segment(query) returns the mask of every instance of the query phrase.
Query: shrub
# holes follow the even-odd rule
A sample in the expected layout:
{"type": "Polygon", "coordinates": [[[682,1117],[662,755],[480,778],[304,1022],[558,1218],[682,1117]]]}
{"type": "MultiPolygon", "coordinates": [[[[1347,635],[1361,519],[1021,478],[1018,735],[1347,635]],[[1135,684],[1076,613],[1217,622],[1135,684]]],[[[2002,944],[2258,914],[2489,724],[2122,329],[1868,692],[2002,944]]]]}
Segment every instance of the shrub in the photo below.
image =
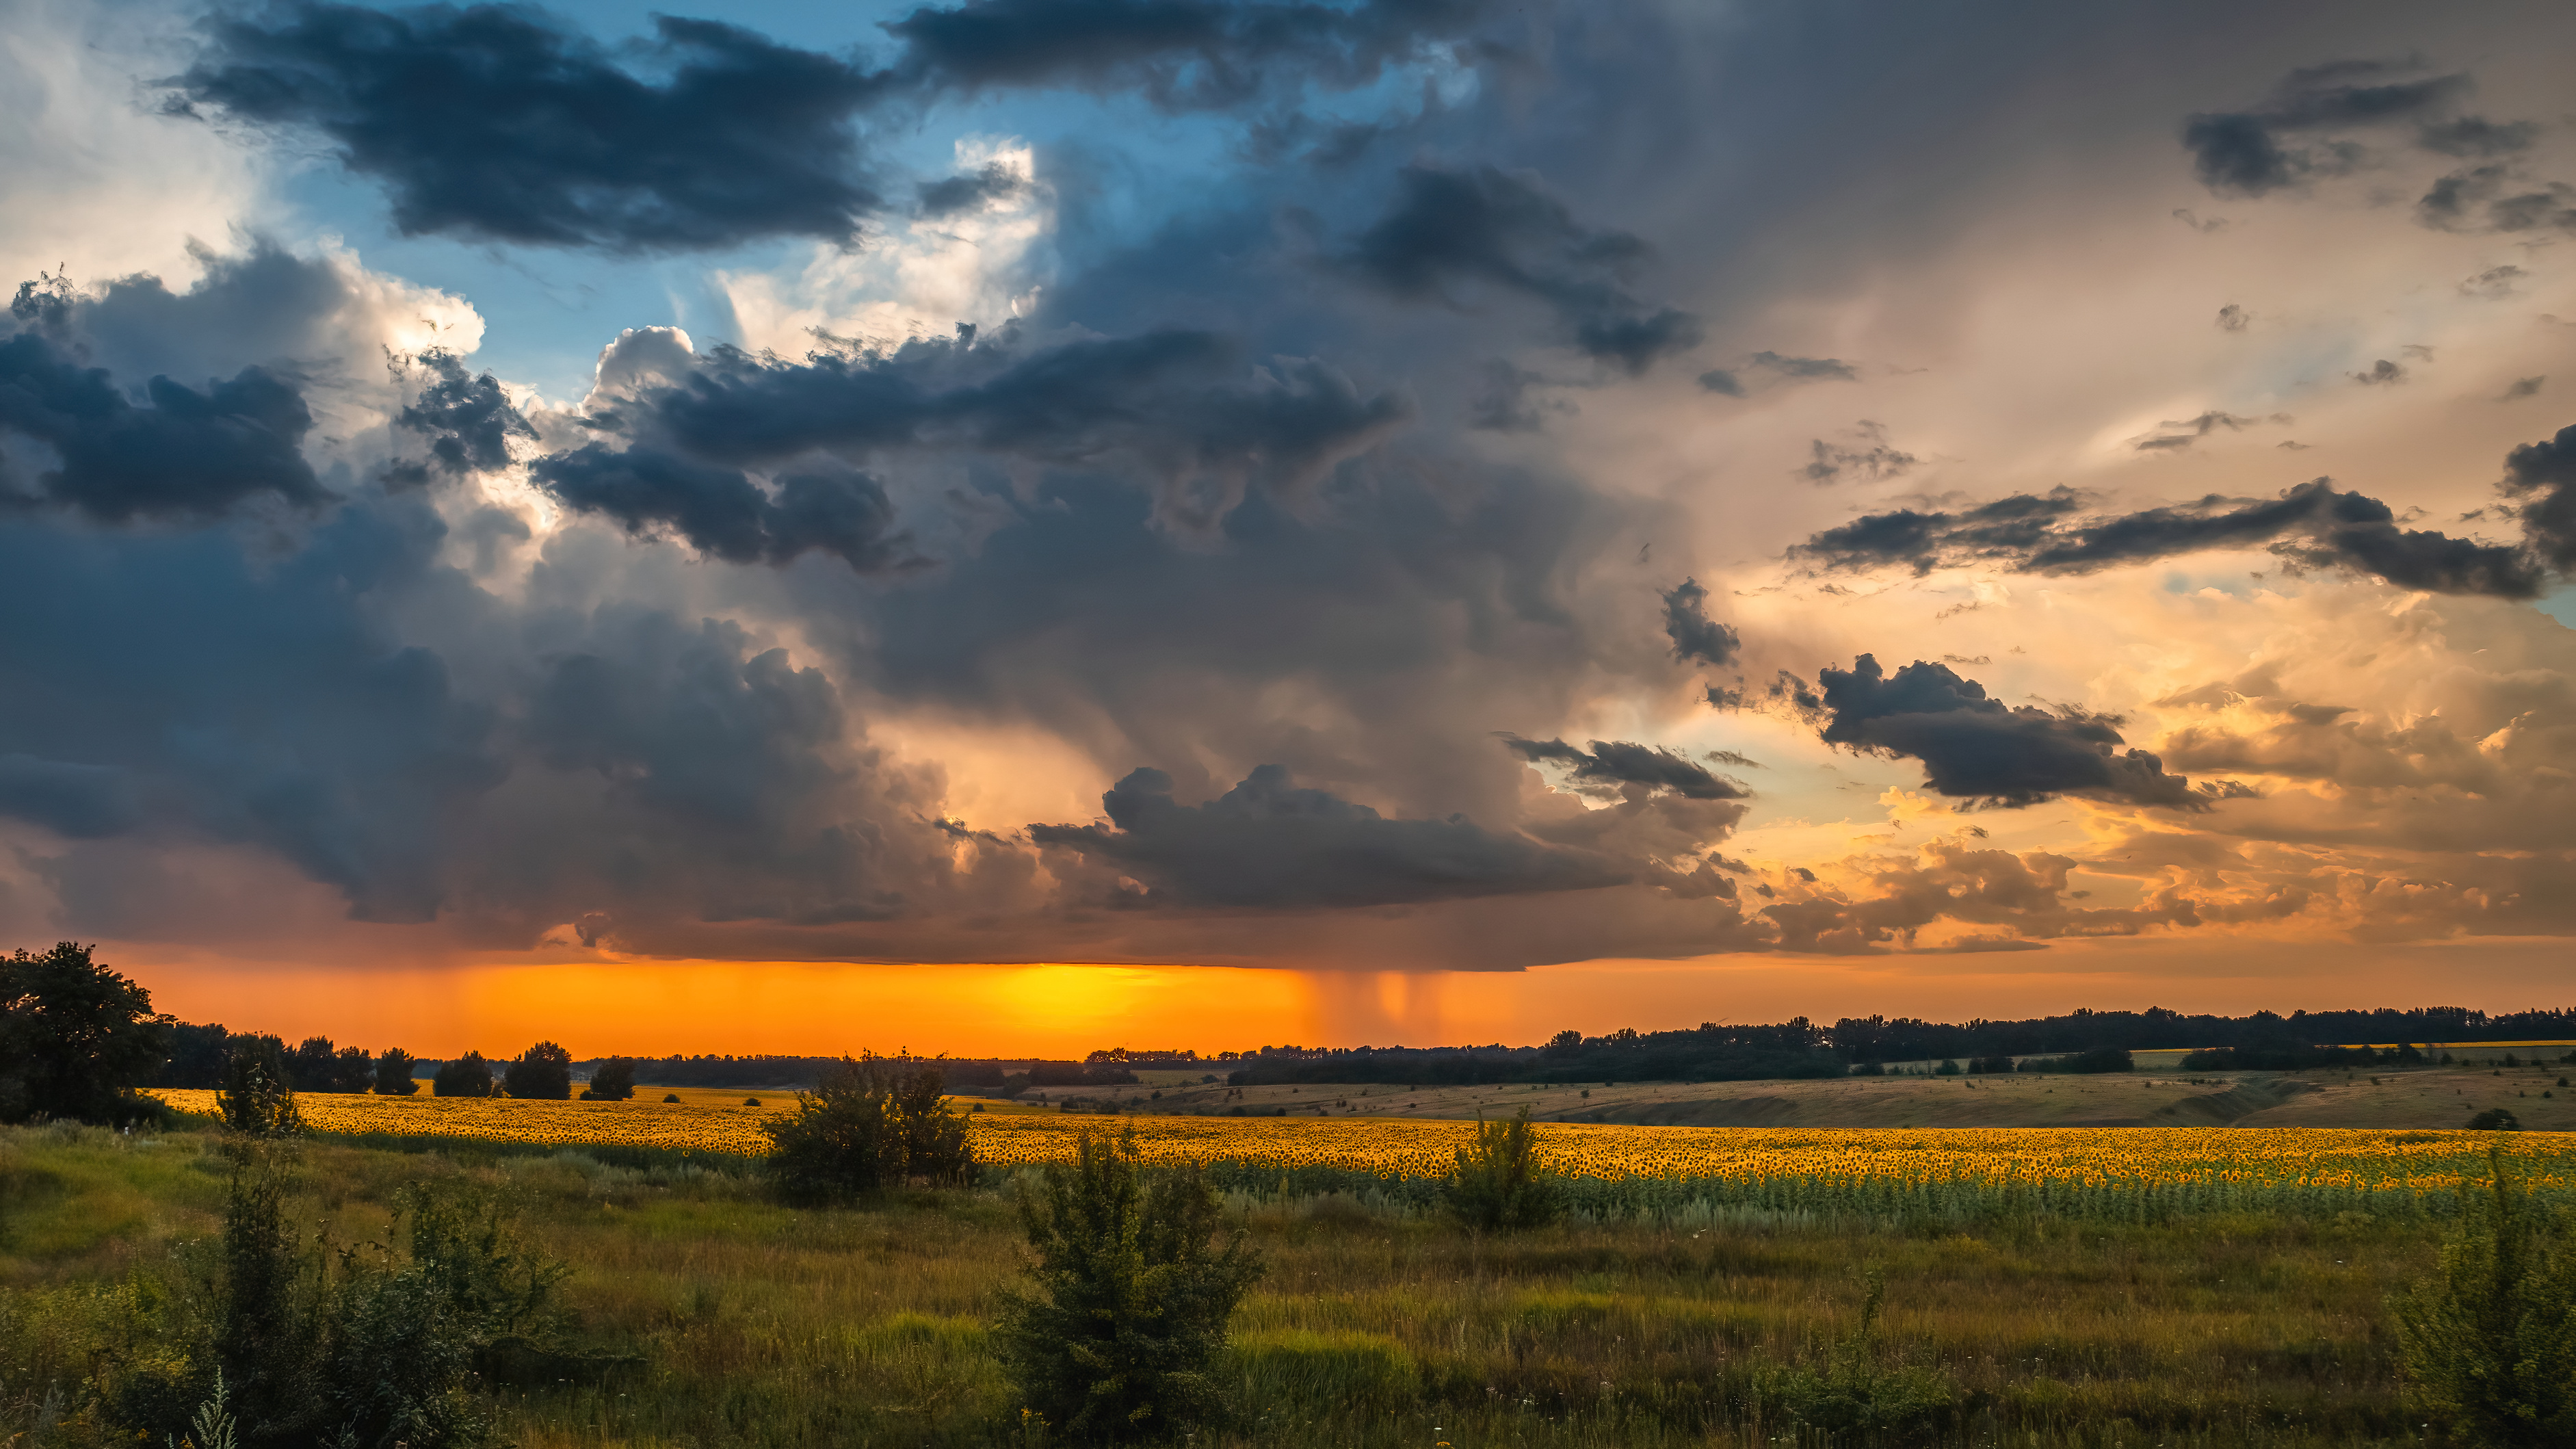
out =
{"type": "Polygon", "coordinates": [[[1118,1442],[1163,1437],[1217,1417],[1223,1405],[1212,1371],[1226,1345],[1228,1320],[1263,1268],[1238,1229],[1219,1252],[1209,1250],[1221,1211],[1214,1191],[1196,1166],[1142,1180],[1132,1130],[1112,1141],[1081,1135],[1074,1164],[1049,1164],[1040,1187],[1019,1200],[1023,1223],[1036,1258],[1027,1287],[1006,1293],[995,1335],[997,1349],[1029,1413],[1076,1442],[1118,1442]]]}
{"type": "Polygon", "coordinates": [[[509,1096],[517,1099],[566,1100],[570,1098],[570,1053],[566,1048],[549,1041],[541,1041],[508,1064],[504,1071],[504,1085],[509,1096]]]}
{"type": "Polygon", "coordinates": [[[939,1185],[971,1183],[976,1170],[967,1141],[967,1123],[942,1100],[943,1074],[934,1063],[881,1059],[870,1054],[827,1069],[811,1092],[800,1093],[790,1114],[762,1124],[773,1145],[767,1166],[774,1189],[791,1200],[828,1201],[861,1196],[917,1178],[939,1185]]]}
{"type": "Polygon", "coordinates": [[[624,1101],[633,1098],[636,1063],[630,1058],[617,1057],[604,1061],[594,1073],[591,1081],[580,1095],[582,1100],[624,1101]]]}
{"type": "Polygon", "coordinates": [[[1822,1366],[1802,1366],[1771,1377],[1767,1395],[1795,1422],[1834,1435],[1853,1435],[1900,1442],[1924,1436],[1949,1416],[1957,1391],[1946,1374],[1918,1367],[1887,1368],[1880,1363],[1875,1336],[1884,1296],[1884,1275],[1874,1266],[1866,1275],[1866,1294],[1856,1330],[1832,1346],[1822,1366]]]}
{"type": "Polygon", "coordinates": [[[41,956],[20,950],[0,959],[0,1121],[19,1122],[42,1116],[115,1125],[156,1115],[159,1108],[133,1090],[161,1069],[172,1045],[172,1022],[153,1014],[148,990],[92,959],[92,947],[63,941],[41,956]]]}
{"type": "Polygon", "coordinates": [[[1494,1232],[1534,1228],[1555,1220],[1562,1208],[1561,1194],[1556,1183],[1537,1166],[1531,1112],[1524,1106],[1512,1118],[1498,1122],[1479,1121],[1474,1142],[1456,1152],[1456,1166],[1444,1191],[1445,1207],[1461,1222],[1474,1230],[1494,1232]]]}
{"type": "Polygon", "coordinates": [[[2471,1442],[2508,1449],[2576,1444],[2576,1221],[2535,1204],[2507,1170],[2500,1150],[2490,1150],[2491,1182],[2477,1201],[2466,1206],[2459,1229],[2443,1250],[2435,1273],[2391,1300],[2401,1363],[2413,1401],[2447,1421],[2471,1442]]]}
{"type": "Polygon", "coordinates": [[[216,1106],[225,1126],[231,1131],[260,1139],[295,1135],[305,1128],[295,1103],[283,1044],[277,1037],[262,1035],[237,1035],[230,1038],[221,1082],[216,1091],[216,1106]]]}
{"type": "Polygon", "coordinates": [[[2518,1118],[2509,1110],[2501,1108],[2489,1108],[2474,1114],[2467,1122],[2468,1129],[2512,1131],[2521,1130],[2518,1118]]]}
{"type": "Polygon", "coordinates": [[[399,1048],[390,1048],[377,1059],[374,1067],[373,1090],[376,1095],[408,1096],[418,1093],[419,1083],[414,1075],[415,1059],[407,1052],[399,1048]]]}
{"type": "Polygon", "coordinates": [[[493,1095],[494,1083],[489,1065],[479,1052],[469,1051],[462,1056],[442,1063],[433,1078],[433,1093],[440,1097],[487,1097],[493,1095]]]}

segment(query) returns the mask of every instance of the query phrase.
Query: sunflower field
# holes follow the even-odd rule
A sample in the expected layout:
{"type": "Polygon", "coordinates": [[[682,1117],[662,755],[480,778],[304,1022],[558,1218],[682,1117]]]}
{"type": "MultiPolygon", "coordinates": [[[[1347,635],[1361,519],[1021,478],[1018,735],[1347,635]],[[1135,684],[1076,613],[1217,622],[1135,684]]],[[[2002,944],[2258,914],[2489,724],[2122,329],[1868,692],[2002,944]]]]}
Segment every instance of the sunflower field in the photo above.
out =
{"type": "MultiPolygon", "coordinates": [[[[1560,1176],[1577,1212],[1596,1217],[1689,1219],[1721,1212],[1971,1221],[2043,1216],[2150,1222],[2217,1212],[2290,1212],[2302,1215],[2448,1216],[2460,1188],[2483,1177],[2492,1147],[2542,1196],[2576,1203],[2576,1135],[2284,1128],[2010,1128],[1800,1129],[1541,1124],[1537,1130],[1545,1167],[1560,1176]]],[[[977,1161],[1004,1172],[1070,1160],[1080,1135],[1131,1131],[1148,1163],[1205,1165],[1226,1189],[1263,1196],[1349,1193],[1396,1205],[1429,1206],[1474,1124],[1455,1120],[1313,1119],[977,1113],[969,1120],[977,1161]]],[[[711,1165],[747,1165],[768,1150],[760,1122],[793,1100],[778,1094],[755,1106],[697,1092],[684,1102],[599,1102],[307,1094],[297,1100],[313,1131],[415,1147],[472,1143],[699,1160],[711,1165]]],[[[180,1112],[213,1114],[212,1092],[169,1090],[157,1095],[180,1112]]]]}

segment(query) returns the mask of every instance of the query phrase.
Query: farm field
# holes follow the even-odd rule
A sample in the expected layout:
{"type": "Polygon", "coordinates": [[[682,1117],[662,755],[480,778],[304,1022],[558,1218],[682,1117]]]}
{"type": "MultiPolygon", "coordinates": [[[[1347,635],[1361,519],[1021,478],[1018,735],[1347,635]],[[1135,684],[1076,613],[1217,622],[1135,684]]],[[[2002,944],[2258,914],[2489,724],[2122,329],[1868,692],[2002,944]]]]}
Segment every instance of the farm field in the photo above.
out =
{"type": "Polygon", "coordinates": [[[2461,1127],[2474,1112],[2495,1106],[2512,1110],[2527,1130],[2576,1131],[2576,1088],[2558,1088],[2560,1078],[2576,1078],[2576,1063],[2510,1068],[2460,1066],[2378,1074],[2344,1072],[2185,1074],[2145,1071],[2097,1076],[2013,1075],[1944,1078],[1904,1076],[1714,1083],[1642,1083],[1405,1088],[1378,1084],[1231,1087],[1198,1085],[1044,1089],[1024,1094],[1022,1103],[1113,1102],[1129,1110],[1174,1113],[1284,1110],[1297,1115],[1420,1119],[1507,1115],[1527,1105],[1539,1120],[1740,1127],[2286,1126],[2440,1130],[2461,1127]]]}
{"type": "MultiPolygon", "coordinates": [[[[1221,1369],[1238,1417],[1199,1449],[1749,1446],[1784,1442],[1773,1386],[1785,1367],[1819,1362],[1853,1323],[1870,1266],[1888,1283],[1883,1354],[1946,1375],[1959,1393],[1953,1421],[1928,1442],[1959,1445],[2298,1446],[2412,1444],[2385,1332],[2384,1298],[2432,1261],[2439,1225],[2356,1214],[2232,1213],[2174,1225],[2020,1218],[1979,1225],[1743,1209],[1680,1220],[1579,1221],[1513,1238],[1475,1238],[1435,1215],[1347,1194],[1234,1192],[1229,1213],[1269,1261],[1221,1369]]],[[[514,1156],[390,1151],[322,1139],[300,1149],[295,1219],[344,1243],[382,1235],[393,1194],[409,1180],[461,1177],[503,1194],[532,1244],[571,1267],[562,1292],[577,1346],[632,1366],[506,1389],[500,1429],[525,1449],[1024,1445],[986,1330],[1022,1256],[1006,1189],[900,1196],[863,1210],[798,1211],[770,1203],[745,1176],[683,1165],[618,1168],[580,1151],[514,1156]]],[[[187,1282],[190,1246],[217,1230],[224,1169],[208,1132],[126,1138],[91,1128],[0,1131],[9,1214],[0,1268],[0,1441],[26,1429],[114,1331],[119,1295],[187,1282]]],[[[1445,1124],[1187,1122],[1186,1126],[1429,1136],[1445,1124]]],[[[2473,1144],[2448,1136],[2391,1147],[2455,1159],[2473,1144]]],[[[84,1445],[76,1415],[36,1444],[84,1445]]],[[[1019,1141],[1050,1139],[1055,1121],[1022,1119],[1019,1141]]],[[[2253,1145],[2277,1134],[2209,1132],[2202,1137],[2253,1145]]],[[[1561,1128],[1550,1138],[1602,1138],[1623,1129],[1561,1128]]],[[[1796,1146],[1811,1134],[1722,1134],[1796,1146]]]]}
{"type": "MultiPolygon", "coordinates": [[[[2488,1147],[2502,1142],[2542,1192],[2576,1195],[2576,1134],[2190,1127],[2129,1131],[2099,1128],[1730,1128],[1554,1122],[1540,1127],[1541,1162],[1575,1182],[1579,1202],[1610,1216],[1747,1206],[1852,1211],[1851,1192],[1912,1193],[1904,1210],[1961,1219],[2032,1210],[2100,1216],[2144,1192],[2155,1213],[2195,1213],[2300,1202],[2317,1211],[2409,1212],[2480,1170],[2488,1147]]],[[[1081,1133],[1132,1129],[1147,1162],[1218,1164],[1230,1180],[1268,1182],[1288,1173],[1305,1189],[1389,1193],[1396,1202],[1422,1199],[1473,1131],[1458,1119],[1123,1115],[1027,1111],[973,1114],[969,1136],[978,1161],[1004,1170],[1069,1160],[1081,1133]]],[[[297,1100],[309,1125],[319,1132],[379,1137],[394,1145],[502,1143],[721,1161],[753,1158],[767,1149],[758,1123],[789,1100],[618,1103],[306,1094],[297,1100]]],[[[180,1111],[211,1115],[212,1092],[161,1092],[180,1111]]]]}

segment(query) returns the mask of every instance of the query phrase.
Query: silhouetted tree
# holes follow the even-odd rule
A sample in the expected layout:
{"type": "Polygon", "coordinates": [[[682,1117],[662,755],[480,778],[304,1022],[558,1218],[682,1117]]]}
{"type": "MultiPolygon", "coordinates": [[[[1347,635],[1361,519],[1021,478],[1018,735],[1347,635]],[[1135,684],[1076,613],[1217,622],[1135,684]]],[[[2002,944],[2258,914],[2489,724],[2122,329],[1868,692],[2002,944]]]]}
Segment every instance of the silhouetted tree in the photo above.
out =
{"type": "Polygon", "coordinates": [[[942,1071],[934,1063],[882,1059],[869,1054],[828,1069],[812,1092],[800,1093],[792,1113],[762,1125],[774,1144],[767,1164],[775,1190],[793,1200],[825,1201],[860,1196],[916,1178],[942,1184],[970,1182],[976,1169],[967,1143],[965,1119],[946,1106],[942,1071]]]}
{"type": "Polygon", "coordinates": [[[442,1063],[433,1077],[433,1093],[440,1097],[490,1097],[494,1091],[494,1080],[489,1064],[478,1052],[471,1051],[442,1063]]]}
{"type": "Polygon", "coordinates": [[[420,1084],[414,1075],[415,1059],[407,1052],[397,1047],[388,1049],[376,1059],[373,1069],[373,1092],[378,1095],[407,1096],[417,1094],[420,1084]]]}
{"type": "Polygon", "coordinates": [[[150,1085],[172,1088],[211,1089],[220,1084],[230,1034],[221,1024],[205,1025],[178,1023],[174,1026],[169,1056],[164,1066],[150,1081],[150,1085]]]}
{"type": "Polygon", "coordinates": [[[1027,1409],[1076,1443],[1159,1439],[1216,1417],[1223,1407],[1214,1371],[1227,1342],[1227,1321],[1264,1266],[1238,1229],[1218,1253],[1208,1246],[1219,1225],[1219,1199],[1195,1165],[1142,1181],[1132,1130],[1112,1142],[1082,1135],[1073,1165],[1049,1164],[1042,1189],[1021,1198],[1023,1224],[1036,1257],[1026,1288],[1005,1293],[995,1343],[1027,1409]]]}
{"type": "Polygon", "coordinates": [[[252,1033],[230,1037],[222,1082],[216,1090],[217,1107],[227,1129],[253,1137],[271,1138],[299,1134],[304,1126],[294,1100],[287,1055],[279,1038],[252,1033]]]}
{"type": "Polygon", "coordinates": [[[594,1073],[591,1081],[581,1094],[581,1099],[621,1101],[631,1099],[634,1093],[635,1062],[628,1058],[618,1057],[605,1060],[594,1073]]]}
{"type": "Polygon", "coordinates": [[[40,956],[20,950],[0,960],[0,1121],[23,1121],[40,1116],[114,1124],[155,1115],[159,1106],[134,1090],[159,1070],[169,1054],[173,1022],[152,1012],[148,990],[92,959],[92,947],[64,941],[40,956]]]}
{"type": "Polygon", "coordinates": [[[504,1082],[509,1097],[524,1099],[564,1100],[570,1098],[570,1052],[552,1041],[540,1041],[505,1067],[504,1082]]]}

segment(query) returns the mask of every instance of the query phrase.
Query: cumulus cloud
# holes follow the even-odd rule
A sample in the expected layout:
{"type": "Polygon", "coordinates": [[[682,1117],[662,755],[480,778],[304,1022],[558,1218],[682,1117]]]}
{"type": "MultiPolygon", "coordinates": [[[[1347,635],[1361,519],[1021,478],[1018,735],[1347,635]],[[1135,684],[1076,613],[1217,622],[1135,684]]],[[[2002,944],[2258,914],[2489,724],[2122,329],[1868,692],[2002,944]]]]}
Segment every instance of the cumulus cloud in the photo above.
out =
{"type": "Polygon", "coordinates": [[[1177,905],[1258,908],[1374,906],[1492,895],[1596,888],[1621,883],[1627,874],[1597,856],[1488,831],[1461,814],[1442,819],[1394,819],[1321,790],[1297,787],[1284,767],[1265,764],[1223,794],[1193,807],[1177,803],[1171,776],[1149,767],[1131,772],[1102,797],[1107,825],[1031,825],[1028,835],[1040,845],[1114,865],[1144,883],[1147,899],[1166,895],[1177,905]]]}
{"type": "MultiPolygon", "coordinates": [[[[429,438],[430,466],[450,476],[504,470],[512,464],[510,439],[536,440],[538,434],[492,373],[472,374],[453,353],[434,348],[414,359],[430,380],[395,419],[397,426],[429,438]]],[[[416,464],[399,475],[405,482],[425,481],[427,470],[416,464]]]]}
{"type": "Polygon", "coordinates": [[[1689,350],[1701,341],[1702,325],[1688,313],[1639,299],[1627,290],[1627,277],[1647,257],[1646,243],[1629,233],[1590,229],[1531,179],[1488,167],[1454,170],[1416,163],[1399,173],[1397,204],[1360,235],[1340,263],[1348,272],[1398,297],[1456,307],[1471,306],[1475,289],[1491,289],[1540,301],[1554,311],[1567,341],[1587,355],[1639,374],[1663,356],[1689,350]]]}
{"type": "Polygon", "coordinates": [[[706,554],[732,563],[784,564],[811,550],[835,554],[860,573],[879,573],[916,566],[922,562],[895,528],[895,509],[879,482],[853,471],[782,473],[768,492],[739,470],[694,463],[647,446],[616,451],[592,443],[569,453],[550,455],[534,463],[531,475],[566,507],[612,520],[631,535],[647,538],[666,531],[706,554]]]}
{"type": "Polygon", "coordinates": [[[2204,809],[2207,801],[2185,778],[2166,773],[2158,756],[2135,748],[2120,752],[2119,718],[2071,709],[2051,711],[1993,701],[1977,681],[1964,678],[1943,664],[1915,661],[1888,675],[1872,655],[1861,654],[1850,670],[1821,669],[1810,709],[1821,723],[1820,738],[1830,744],[1922,761],[1929,786],[1939,794],[2019,808],[2066,793],[2163,808],[2204,809]]]}

